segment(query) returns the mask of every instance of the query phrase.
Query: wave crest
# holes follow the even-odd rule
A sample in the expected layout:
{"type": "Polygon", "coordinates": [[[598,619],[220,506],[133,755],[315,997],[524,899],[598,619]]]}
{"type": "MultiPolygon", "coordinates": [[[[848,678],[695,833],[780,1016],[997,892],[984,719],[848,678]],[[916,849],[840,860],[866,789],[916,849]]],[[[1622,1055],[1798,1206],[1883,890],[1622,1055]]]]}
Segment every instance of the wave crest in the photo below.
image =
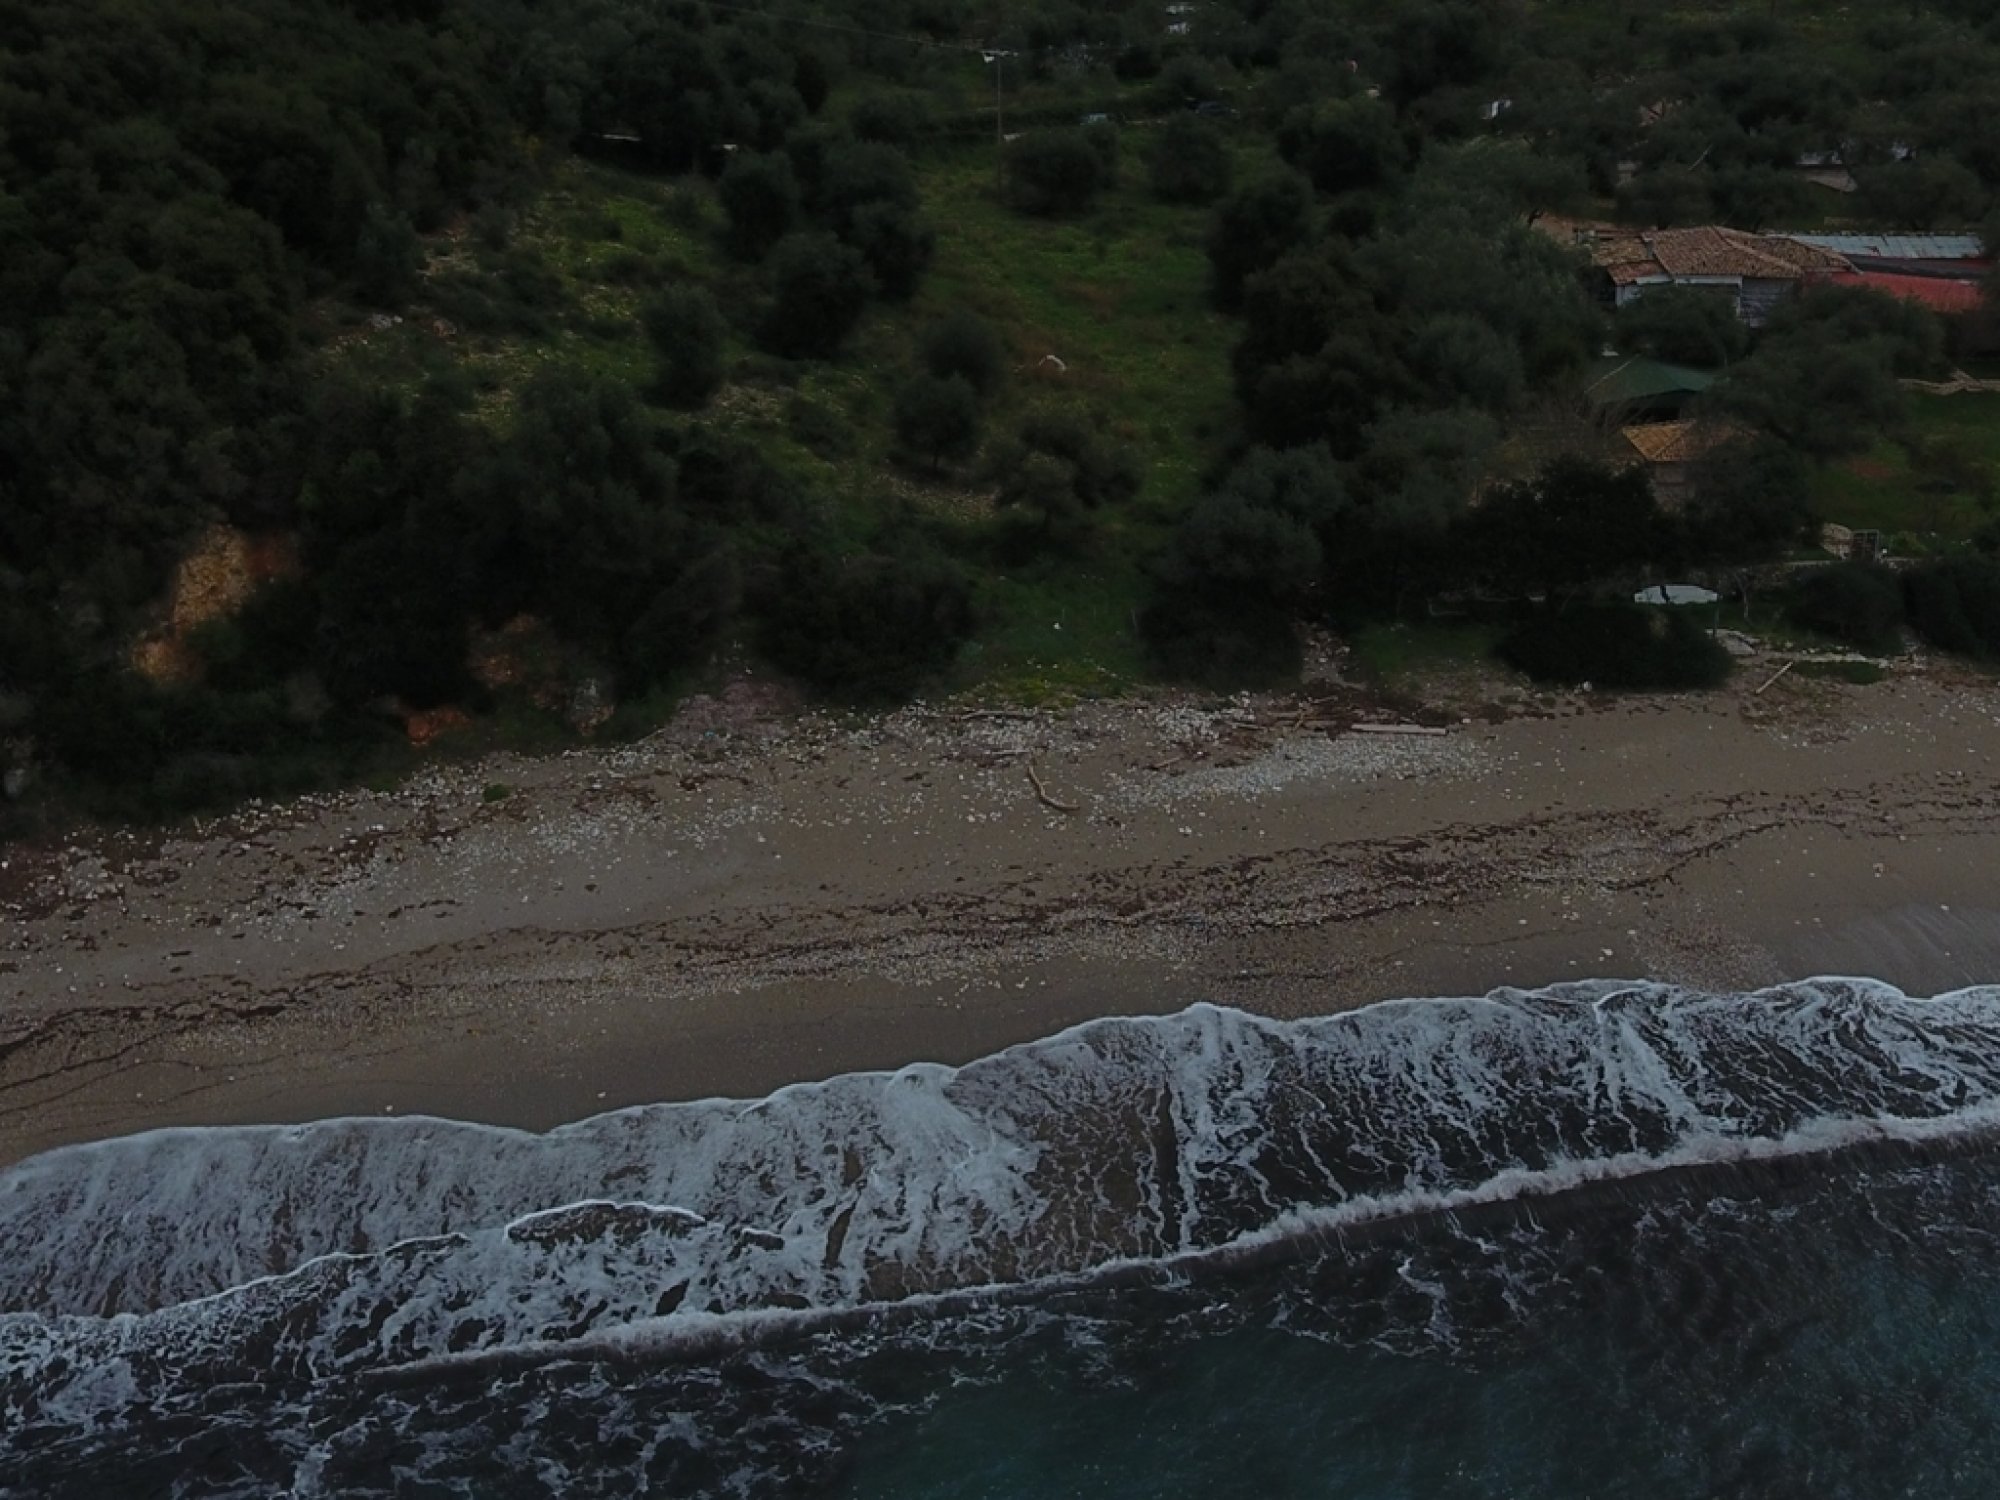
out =
{"type": "Polygon", "coordinates": [[[1333,1017],[1283,1023],[1202,1004],[1173,1017],[1103,1020],[954,1069],[925,1065],[789,1088],[760,1101],[712,1101],[621,1110],[540,1135],[433,1119],[339,1120],[304,1126],[165,1131],[49,1152],[0,1176],[0,1421],[33,1422],[254,1369],[301,1380],[512,1356],[585,1342],[602,1351],[681,1347],[976,1296],[1008,1297],[1113,1271],[1247,1256],[1373,1219],[1431,1212],[1691,1162],[1806,1151],[1890,1129],[1940,1134],[1985,1123],[2000,1106],[2000,988],[1916,1000],[1866,980],[1819,980],[1741,996],[1599,982],[1457,1000],[1392,1002],[1333,1017]]]}

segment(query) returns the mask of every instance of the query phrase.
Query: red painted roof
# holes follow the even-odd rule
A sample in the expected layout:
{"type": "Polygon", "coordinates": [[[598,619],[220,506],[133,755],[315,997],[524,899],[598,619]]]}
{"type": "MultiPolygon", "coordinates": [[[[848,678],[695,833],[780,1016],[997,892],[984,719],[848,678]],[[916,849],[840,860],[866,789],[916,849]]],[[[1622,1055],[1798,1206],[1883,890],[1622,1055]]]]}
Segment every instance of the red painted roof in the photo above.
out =
{"type": "Polygon", "coordinates": [[[1842,272],[1823,277],[1829,284],[1869,287],[1902,299],[1920,302],[1941,314],[1961,314],[1976,311],[1982,303],[1982,288],[1978,282],[1943,278],[1879,272],[1842,272]]]}

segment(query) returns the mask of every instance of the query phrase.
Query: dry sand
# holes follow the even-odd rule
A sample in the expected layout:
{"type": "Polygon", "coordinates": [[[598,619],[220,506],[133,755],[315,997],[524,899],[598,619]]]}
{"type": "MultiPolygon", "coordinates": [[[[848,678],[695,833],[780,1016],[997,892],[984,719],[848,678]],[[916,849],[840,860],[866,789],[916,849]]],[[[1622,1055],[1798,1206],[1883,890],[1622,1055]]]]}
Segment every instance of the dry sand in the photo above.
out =
{"type": "Polygon", "coordinates": [[[1627,701],[1514,697],[1510,718],[1452,705],[1443,736],[1366,735],[1350,725],[1383,709],[1331,682],[1294,697],[1123,702],[1026,717],[914,709],[865,724],[754,713],[755,693],[699,706],[639,745],[436,769],[397,791],[315,797],[165,834],[80,834],[49,848],[0,850],[0,1162],[65,1142],[167,1125],[424,1111],[538,1128],[608,1108],[672,1098],[761,1094],[789,1082],[924,1059],[957,1062],[1101,1014],[1174,1010],[1202,998],[1290,1017],[1398,995],[1467,994],[1588,976],[1641,977],[1736,989],[1821,973],[1869,974],[1925,994],[2000,977],[2000,687],[1933,662],[1867,688],[1788,676],[1759,697],[1756,663],[1714,694],[1627,701]]]}

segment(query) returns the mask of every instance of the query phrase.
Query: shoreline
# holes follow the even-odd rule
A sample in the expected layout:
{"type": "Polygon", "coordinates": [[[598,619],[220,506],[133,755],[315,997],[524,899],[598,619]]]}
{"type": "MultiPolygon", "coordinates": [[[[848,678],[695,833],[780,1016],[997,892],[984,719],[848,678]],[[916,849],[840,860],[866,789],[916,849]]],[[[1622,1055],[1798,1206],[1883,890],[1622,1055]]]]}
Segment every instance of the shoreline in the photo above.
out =
{"type": "Polygon", "coordinates": [[[111,832],[43,850],[1,850],[0,1164],[63,1143],[171,1125],[418,1112],[538,1128],[609,1109],[676,1098],[761,1096],[787,1083],[920,1061],[958,1063],[1102,1015],[1170,1012],[1202,999],[1286,1018],[1379,1001],[1614,976],[1737,990],[1832,972],[1881,979],[1918,994],[2000,979],[2000,690],[1988,679],[1934,664],[1865,688],[1790,677],[1760,697],[1756,664],[1713,693],[1610,702],[1541,694],[1502,718],[1477,716],[1472,690],[1441,736],[1353,733],[1380,706],[1334,682],[1271,697],[1135,699],[1038,714],[913,708],[864,724],[762,715],[725,698],[634,745],[434,769],[394,792],[319,796],[151,836],[111,832]]]}

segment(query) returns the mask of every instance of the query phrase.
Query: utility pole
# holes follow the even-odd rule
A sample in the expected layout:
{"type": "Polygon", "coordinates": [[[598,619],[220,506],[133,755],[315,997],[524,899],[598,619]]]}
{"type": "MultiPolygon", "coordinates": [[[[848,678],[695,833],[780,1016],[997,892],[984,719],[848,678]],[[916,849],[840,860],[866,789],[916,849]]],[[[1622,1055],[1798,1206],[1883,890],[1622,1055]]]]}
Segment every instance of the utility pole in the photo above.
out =
{"type": "Polygon", "coordinates": [[[996,161],[996,188],[1004,191],[1004,151],[1005,141],[1003,117],[1002,74],[1005,52],[997,47],[986,55],[994,70],[995,94],[996,161]]]}
{"type": "Polygon", "coordinates": [[[1006,36],[1004,4],[996,4],[992,50],[989,59],[994,69],[996,150],[995,167],[996,192],[1004,194],[1005,176],[1005,142],[1002,86],[1005,52],[1003,44],[1006,36]]]}

